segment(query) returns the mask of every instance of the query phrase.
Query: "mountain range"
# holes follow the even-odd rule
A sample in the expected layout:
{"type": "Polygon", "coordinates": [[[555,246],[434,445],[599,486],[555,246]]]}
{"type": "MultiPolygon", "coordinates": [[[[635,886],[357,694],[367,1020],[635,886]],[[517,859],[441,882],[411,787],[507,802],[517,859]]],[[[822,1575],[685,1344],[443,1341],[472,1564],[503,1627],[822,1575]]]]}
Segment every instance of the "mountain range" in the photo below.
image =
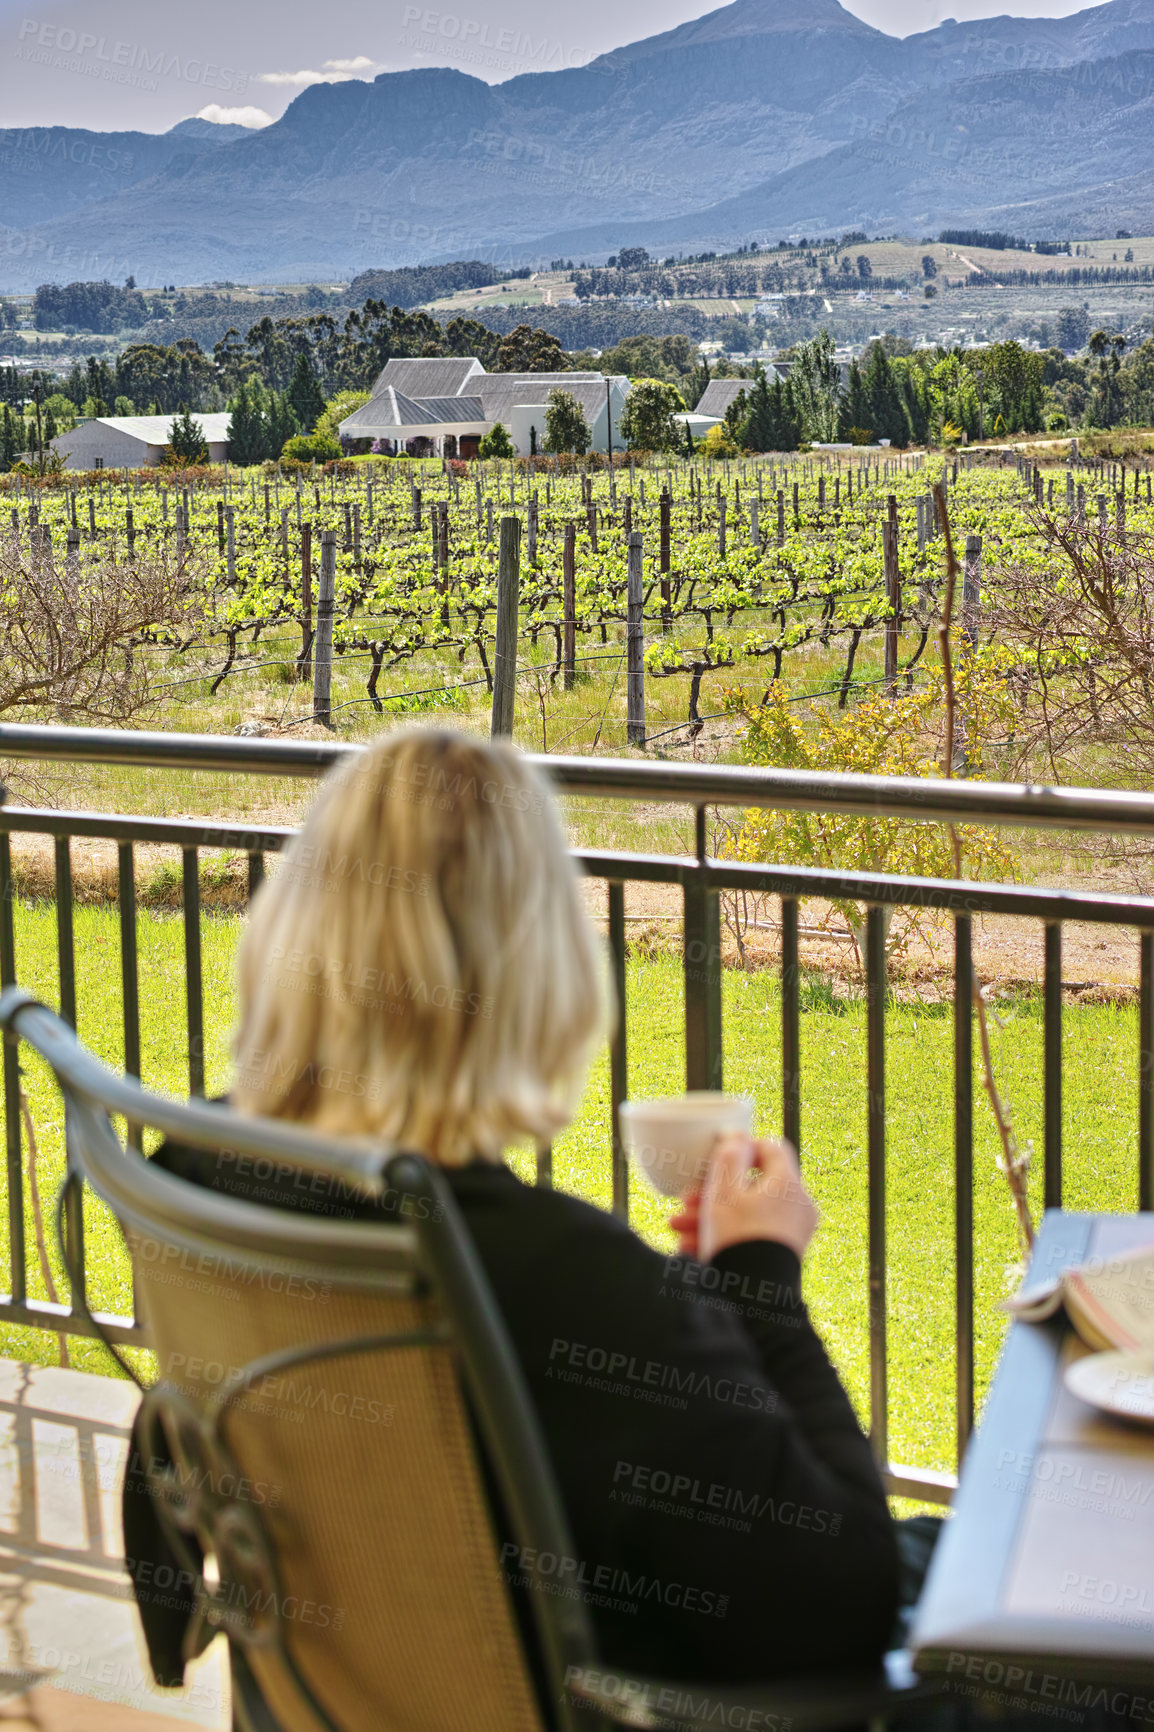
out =
{"type": "Polygon", "coordinates": [[[454,68],[428,68],[306,88],[276,122],[258,132],[190,120],[162,135],[81,131],[64,127],[0,131],[0,288],[29,289],[44,281],[134,274],[139,281],[343,281],[365,268],[478,256],[509,266],[565,256],[593,261],[631,243],[665,254],[852,229],[930,235],[944,226],[994,227],[1048,240],[1154,229],[1154,0],[1115,0],[1060,20],[1007,18],[955,23],[899,40],[862,22],[835,0],[736,0],[706,16],[573,69],[521,75],[495,87],[454,68]]]}

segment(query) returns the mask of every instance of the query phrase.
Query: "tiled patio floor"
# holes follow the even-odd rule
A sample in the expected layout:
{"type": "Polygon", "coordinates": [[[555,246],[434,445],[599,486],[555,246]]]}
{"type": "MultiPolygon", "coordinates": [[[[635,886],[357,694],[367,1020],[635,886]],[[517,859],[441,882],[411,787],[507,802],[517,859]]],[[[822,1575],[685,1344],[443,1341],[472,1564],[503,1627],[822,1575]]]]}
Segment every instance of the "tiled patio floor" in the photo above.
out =
{"type": "Polygon", "coordinates": [[[225,1732],[230,1724],[226,1653],[220,1640],[188,1673],[190,1686],[184,1693],[160,1692],[152,1684],[125,1571],[117,1489],[138,1395],[132,1384],[64,1369],[33,1367],[0,1358],[0,1727],[42,1732],[161,1732],[193,1727],[225,1732]]]}

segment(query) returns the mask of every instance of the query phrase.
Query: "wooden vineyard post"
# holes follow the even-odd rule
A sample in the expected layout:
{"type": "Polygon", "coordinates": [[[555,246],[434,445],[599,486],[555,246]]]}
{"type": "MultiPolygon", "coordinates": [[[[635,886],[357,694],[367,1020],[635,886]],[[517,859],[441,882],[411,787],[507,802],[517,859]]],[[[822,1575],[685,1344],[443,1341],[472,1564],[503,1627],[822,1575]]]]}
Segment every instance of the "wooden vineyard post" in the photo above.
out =
{"type": "Polygon", "coordinates": [[[422,517],[422,491],[413,484],[412,496],[413,528],[415,534],[420,532],[422,517]]]}
{"type": "Polygon", "coordinates": [[[516,681],[516,664],[519,630],[520,520],[516,515],[502,517],[500,535],[496,632],[491,720],[491,738],[511,738],[513,733],[516,681]]]}
{"type": "Polygon", "coordinates": [[[227,581],[230,588],[235,585],[235,508],[231,505],[226,508],[227,577],[227,581]]]}
{"type": "Polygon", "coordinates": [[[321,533],[321,565],[317,604],[317,625],[316,636],[313,715],[315,720],[326,726],[331,726],[331,692],[336,555],[336,532],[328,528],[321,533]]]}
{"type": "MultiPolygon", "coordinates": [[[[982,538],[976,534],[966,538],[963,576],[960,649],[962,660],[968,662],[976,650],[979,614],[982,554],[982,538]]],[[[959,710],[955,726],[954,772],[963,775],[967,773],[969,758],[966,744],[967,732],[967,720],[964,710],[959,710]]]]}
{"type": "Polygon", "coordinates": [[[786,537],[785,511],[786,511],[784,490],[779,489],[776,496],[777,502],[777,543],[779,547],[784,545],[786,537]]]}
{"type": "Polygon", "coordinates": [[[966,653],[972,655],[976,647],[980,601],[983,538],[977,534],[966,538],[962,601],[962,637],[966,653]]]}
{"type": "Polygon", "coordinates": [[[896,514],[896,500],[891,496],[889,518],[883,526],[883,543],[885,586],[889,614],[885,626],[884,649],[884,676],[887,695],[895,696],[901,601],[901,583],[898,550],[898,526],[896,514]]]}
{"type": "Polygon", "coordinates": [[[217,500],[217,519],[218,551],[222,554],[225,550],[225,508],[223,500],[217,500]]]}
{"type": "Polygon", "coordinates": [[[313,639],[312,612],[311,523],[304,523],[301,527],[301,604],[302,647],[297,660],[297,677],[299,682],[309,682],[312,678],[312,657],[313,639]]]}
{"type": "Polygon", "coordinates": [[[592,552],[596,555],[598,551],[598,538],[597,509],[590,490],[587,506],[587,530],[592,552]]]}
{"type": "Polygon", "coordinates": [[[644,747],[646,742],[644,678],[643,583],[643,537],[635,532],[629,539],[627,627],[627,740],[631,746],[644,747]]]}
{"type": "Polygon", "coordinates": [[[74,597],[78,594],[80,573],[80,530],[73,523],[67,530],[67,546],[65,566],[66,581],[70,594],[74,597]]]}
{"type": "Polygon", "coordinates": [[[718,553],[721,558],[726,558],[726,538],[727,524],[726,520],[727,508],[727,500],[723,497],[719,497],[718,504],[719,515],[718,524],[718,553]]]}
{"type": "Polygon", "coordinates": [[[127,556],[129,561],[134,560],[135,540],[134,513],[131,507],[126,507],[125,517],[126,527],[127,556]]]}
{"type": "Polygon", "coordinates": [[[564,690],[571,690],[575,684],[576,664],[576,599],[575,594],[576,526],[572,521],[565,524],[563,556],[563,638],[562,657],[564,690]]]}
{"type": "Polygon", "coordinates": [[[759,502],[757,497],[751,497],[749,505],[750,531],[750,545],[755,550],[760,550],[759,502]]]}
{"type": "Polygon", "coordinates": [[[668,634],[672,629],[671,610],[671,584],[670,580],[671,558],[671,496],[667,487],[660,497],[660,535],[659,562],[661,577],[662,623],[663,633],[668,634]]]}

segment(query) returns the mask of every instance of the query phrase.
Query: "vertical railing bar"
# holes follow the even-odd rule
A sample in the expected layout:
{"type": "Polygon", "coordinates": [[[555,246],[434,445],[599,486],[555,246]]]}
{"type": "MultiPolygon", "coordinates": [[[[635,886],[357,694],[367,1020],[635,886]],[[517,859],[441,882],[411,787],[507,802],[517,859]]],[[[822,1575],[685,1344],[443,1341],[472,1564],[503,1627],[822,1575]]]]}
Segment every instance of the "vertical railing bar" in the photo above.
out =
{"type": "Polygon", "coordinates": [[[955,1272],[956,1410],[957,1461],[959,1468],[972,1430],[974,1409],[973,1295],[973,1111],[972,1043],[973,1025],[972,923],[969,917],[960,916],[955,919],[954,1084],[955,1094],[955,1272]]]}
{"type": "MultiPolygon", "coordinates": [[[[11,1039],[4,1041],[4,1086],[10,1277],[12,1303],[23,1304],[27,1297],[27,1292],[19,1060],[17,1044],[11,1039]]],[[[13,894],[11,863],[10,832],[0,830],[0,986],[7,987],[16,983],[13,894]]]]}
{"type": "Polygon", "coordinates": [[[692,1090],[720,1090],[722,1086],[721,947],[720,896],[706,886],[707,846],[706,807],[695,808],[697,869],[688,873],[683,884],[684,925],[683,930],[683,961],[685,996],[687,1089],[692,1090]]]}
{"type": "Polygon", "coordinates": [[[800,975],[798,926],[799,912],[797,899],[783,897],[781,905],[782,941],[782,1066],[783,1088],[783,1135],[800,1154],[800,975]]]}
{"type": "Polygon", "coordinates": [[[608,881],[608,926],[617,1014],[610,1051],[612,1120],[612,1179],[613,1213],[627,1221],[629,1212],[629,1184],[628,1167],[621,1134],[620,1107],[628,1095],[627,997],[624,898],[624,884],[620,881],[608,881]]]}
{"type": "MultiPolygon", "coordinates": [[[[54,843],[57,922],[57,946],[60,1014],[75,1030],[77,1024],[75,964],[74,895],[69,836],[57,836],[54,843]]],[[[65,1226],[73,1267],[80,1271],[80,1282],[70,1293],[70,1308],[73,1316],[83,1315],[87,1307],[83,1201],[82,1184],[69,1187],[65,1207],[65,1226]]],[[[67,1144],[68,1105],[65,1101],[66,1148],[67,1144]]]]}
{"type": "Polygon", "coordinates": [[[1045,930],[1044,1002],[1044,1200],[1046,1208],[1061,1208],[1063,1187],[1062,1162],[1062,1011],[1061,988],[1062,954],[1062,929],[1058,923],[1047,923],[1045,930]]]}
{"type": "Polygon", "coordinates": [[[250,904],[253,897],[264,881],[265,873],[264,853],[259,851],[250,851],[248,855],[248,893],[250,904]]]}
{"type": "Polygon", "coordinates": [[[1139,1100],[1139,1144],[1138,1209],[1145,1211],[1154,1210],[1154,931],[1143,931],[1140,936],[1140,959],[1139,1100]]]}
{"type": "Polygon", "coordinates": [[[868,1176],[868,1227],[871,1442],[878,1462],[885,1465],[888,1453],[886,1239],[885,1061],[885,1021],[887,982],[884,914],[882,908],[872,905],[867,912],[868,1176]]]}
{"type": "MultiPolygon", "coordinates": [[[[124,1045],[124,1069],[127,1076],[139,1079],[141,1075],[138,966],[134,858],[134,847],[132,841],[121,841],[118,845],[118,887],[120,930],[124,1045]]],[[[136,1148],[141,1148],[141,1127],[130,1123],[128,1127],[128,1141],[136,1148]]]]}
{"type": "Polygon", "coordinates": [[[205,1086],[201,921],[198,850],[195,846],[182,849],[186,1005],[188,1046],[189,1097],[204,1096],[205,1086]]]}
{"type": "Polygon", "coordinates": [[[60,1015],[74,1030],[77,1025],[74,929],[74,900],[70,848],[71,838],[67,835],[55,837],[55,880],[57,915],[57,944],[60,1015]]]}

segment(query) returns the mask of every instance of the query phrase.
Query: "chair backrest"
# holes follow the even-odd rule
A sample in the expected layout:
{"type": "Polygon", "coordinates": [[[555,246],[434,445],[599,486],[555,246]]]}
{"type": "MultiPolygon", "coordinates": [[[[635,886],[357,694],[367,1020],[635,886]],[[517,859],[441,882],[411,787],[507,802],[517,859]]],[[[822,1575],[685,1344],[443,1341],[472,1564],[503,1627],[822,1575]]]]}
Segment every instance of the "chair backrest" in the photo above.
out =
{"type": "Polygon", "coordinates": [[[222,1107],[165,1100],[110,1072],[80,1047],[67,1024],[14,988],[0,997],[0,1026],[31,1043],[50,1062],[66,1098],[70,1184],[86,1181],[115,1211],[131,1248],[141,1311],[158,1361],[158,1382],[144,1395],[145,1460],[171,1455],[172,1467],[150,1464],[153,1493],[172,1543],[200,1580],[200,1614],[188,1646],[190,1656],[222,1629],[240,1647],[265,1703],[284,1732],[490,1732],[540,1732],[547,1719],[566,1729],[580,1710],[566,1705],[565,1677],[598,1663],[587,1610],[536,1573],[536,1557],[573,1557],[573,1545],[529,1398],[484,1273],[442,1176],[418,1158],[316,1139],[292,1127],[242,1118],[222,1107]],[[285,1212],[188,1184],[122,1144],[111,1124],[114,1113],[183,1142],[308,1174],[313,1185],[397,1190],[403,1226],[285,1212]],[[544,1713],[525,1656],[474,1437],[474,1423],[499,1492],[529,1597],[551,1704],[544,1713]],[[211,1554],[212,1566],[200,1573],[188,1534],[211,1554]]]}

